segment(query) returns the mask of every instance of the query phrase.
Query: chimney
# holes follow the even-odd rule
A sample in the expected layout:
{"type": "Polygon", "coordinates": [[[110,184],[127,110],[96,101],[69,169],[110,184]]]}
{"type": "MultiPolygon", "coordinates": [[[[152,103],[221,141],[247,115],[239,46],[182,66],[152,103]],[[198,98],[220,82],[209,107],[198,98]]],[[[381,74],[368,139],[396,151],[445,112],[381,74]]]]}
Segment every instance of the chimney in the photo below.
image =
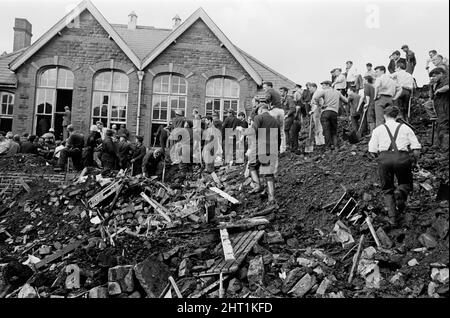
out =
{"type": "Polygon", "coordinates": [[[181,19],[178,14],[172,19],[173,21],[173,30],[177,28],[181,23],[181,19]]]}
{"type": "Polygon", "coordinates": [[[130,30],[134,30],[136,29],[137,21],[137,14],[133,11],[127,16],[129,17],[128,28],[130,30]]]}
{"type": "Polygon", "coordinates": [[[23,18],[15,18],[15,24],[13,30],[14,30],[13,51],[16,51],[29,46],[31,45],[32,30],[32,26],[29,21],[23,18]]]}

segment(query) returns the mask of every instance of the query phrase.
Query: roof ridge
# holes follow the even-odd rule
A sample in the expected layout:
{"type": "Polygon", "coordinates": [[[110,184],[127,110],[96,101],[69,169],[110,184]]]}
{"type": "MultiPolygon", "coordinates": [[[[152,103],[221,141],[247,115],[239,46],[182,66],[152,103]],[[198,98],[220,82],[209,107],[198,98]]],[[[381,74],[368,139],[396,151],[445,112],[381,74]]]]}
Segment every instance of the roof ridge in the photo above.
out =
{"type": "MultiPolygon", "coordinates": [[[[160,28],[152,26],[137,25],[136,28],[139,29],[159,30],[170,31],[172,31],[172,29],[166,28],[160,28]]],[[[122,27],[128,27],[128,25],[126,24],[110,23],[111,26],[122,27]]]]}
{"type": "Polygon", "coordinates": [[[255,62],[259,64],[263,67],[267,69],[273,73],[287,81],[291,82],[295,84],[296,82],[293,81],[268,66],[254,57],[248,53],[244,51],[235,45],[235,47],[247,57],[251,59],[255,62]]]}
{"type": "Polygon", "coordinates": [[[12,55],[21,53],[26,50],[29,46],[28,46],[26,47],[25,47],[13,52],[5,54],[6,55],[0,55],[0,59],[3,58],[11,57],[12,55]]]}

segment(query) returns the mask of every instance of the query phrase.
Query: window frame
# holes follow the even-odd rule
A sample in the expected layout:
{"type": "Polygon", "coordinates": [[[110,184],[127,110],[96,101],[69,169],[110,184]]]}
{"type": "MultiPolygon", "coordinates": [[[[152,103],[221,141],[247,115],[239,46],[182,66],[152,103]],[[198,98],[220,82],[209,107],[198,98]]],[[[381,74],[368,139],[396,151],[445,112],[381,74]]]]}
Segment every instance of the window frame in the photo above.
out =
{"type": "Polygon", "coordinates": [[[183,109],[179,107],[180,103],[180,99],[184,101],[184,108],[183,110],[186,114],[187,105],[187,101],[188,91],[189,85],[187,80],[182,74],[174,73],[162,73],[157,75],[153,78],[152,91],[152,123],[159,124],[167,124],[173,119],[172,112],[172,101],[177,100],[178,107],[173,109],[183,109]],[[174,78],[178,78],[178,91],[176,92],[173,91],[174,83],[174,78]],[[166,113],[166,119],[161,119],[163,111],[167,112],[166,113]],[[167,91],[161,89],[163,86],[163,84],[168,86],[167,91]],[[168,83],[163,83],[163,79],[168,76],[168,83]],[[164,99],[167,106],[163,108],[161,105],[164,99]],[[159,115],[157,119],[154,115],[156,109],[159,115]],[[159,108],[155,109],[155,105],[157,105],[156,100],[159,100],[158,107],[159,108]],[[184,93],[180,92],[180,88],[184,86],[184,93]],[[184,81],[184,85],[181,85],[182,81],[184,81]],[[159,90],[156,89],[158,86],[159,90]],[[158,82],[159,78],[161,80],[158,82]]]}
{"type": "Polygon", "coordinates": [[[15,94],[7,91],[0,91],[0,117],[5,118],[13,118],[14,110],[14,108],[15,94]],[[3,107],[4,106],[3,99],[5,96],[10,97],[11,97],[11,100],[6,102],[6,111],[7,112],[3,113],[3,107]],[[11,112],[9,115],[9,111],[11,108],[11,112]]]}
{"type": "Polygon", "coordinates": [[[221,121],[224,121],[225,113],[229,107],[232,107],[233,102],[236,102],[236,107],[235,111],[238,112],[240,105],[240,86],[239,82],[235,78],[227,76],[214,76],[216,77],[211,77],[206,81],[205,88],[205,116],[212,115],[217,109],[217,102],[219,102],[219,116],[221,121]],[[229,88],[230,95],[226,95],[226,86],[227,82],[231,84],[229,88]],[[233,88],[232,84],[235,84],[237,88],[237,93],[232,97],[233,88]],[[216,94],[216,86],[220,81],[220,94],[216,94]],[[225,106],[228,102],[230,106],[225,106]],[[210,107],[207,104],[212,103],[210,107]],[[212,94],[207,94],[211,92],[212,89],[212,94]],[[207,85],[213,85],[210,87],[207,85]]]}
{"type": "Polygon", "coordinates": [[[128,105],[130,81],[128,75],[123,71],[115,69],[104,69],[99,71],[93,76],[91,106],[91,125],[95,124],[98,120],[102,121],[106,118],[106,123],[105,127],[109,127],[114,124],[119,125],[123,124],[127,125],[128,105]],[[101,75],[110,73],[108,87],[103,86],[97,87],[96,81],[101,75]],[[122,87],[123,82],[118,89],[115,85],[115,74],[122,74],[122,79],[126,78],[127,82],[126,89],[122,87]],[[119,105],[112,105],[115,98],[119,98],[119,105]],[[96,96],[100,96],[100,100],[98,106],[95,102],[96,96]],[[99,107],[99,113],[97,117],[94,113],[97,107],[99,107]],[[102,111],[105,106],[106,108],[106,116],[102,115],[102,111]],[[115,111],[117,106],[117,116],[113,116],[113,111],[115,111]],[[124,112],[124,116],[119,116],[121,110],[124,112]],[[107,97],[107,104],[104,103],[104,98],[107,97]],[[124,103],[122,106],[122,98],[124,103]]]}
{"type": "MultiPolygon", "coordinates": [[[[34,106],[34,134],[37,130],[37,116],[46,116],[50,117],[50,127],[54,129],[54,125],[56,109],[56,103],[57,93],[56,95],[58,89],[71,90],[73,93],[74,87],[75,77],[73,71],[69,68],[57,65],[58,66],[51,66],[42,68],[37,74],[36,81],[35,99],[34,106]],[[45,108],[43,113],[38,112],[39,100],[39,95],[44,91],[49,91],[52,90],[51,104],[52,106],[51,113],[46,113],[45,108]],[[65,84],[67,84],[67,74],[72,74],[72,86],[59,86],[59,73],[62,69],[65,73],[66,71],[65,84]],[[47,80],[46,85],[42,85],[41,80],[43,79],[43,75],[51,71],[55,69],[55,80],[54,84],[50,85],[48,78],[47,80]]],[[[44,98],[44,103],[46,100],[44,98]]]]}

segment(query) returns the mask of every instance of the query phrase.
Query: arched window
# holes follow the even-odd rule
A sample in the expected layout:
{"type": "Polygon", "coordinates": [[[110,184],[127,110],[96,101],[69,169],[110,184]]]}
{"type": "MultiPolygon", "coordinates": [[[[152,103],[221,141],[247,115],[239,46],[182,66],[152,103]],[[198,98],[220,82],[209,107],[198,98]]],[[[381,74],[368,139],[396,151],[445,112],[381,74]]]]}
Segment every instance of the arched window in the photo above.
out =
{"type": "Polygon", "coordinates": [[[11,131],[12,129],[13,112],[14,100],[14,94],[13,94],[9,92],[0,91],[0,131],[6,131],[4,132],[11,131]]]}
{"type": "Polygon", "coordinates": [[[127,114],[129,79],[127,75],[120,71],[112,70],[108,70],[97,73],[94,79],[94,87],[92,109],[92,123],[94,124],[98,121],[102,121],[105,127],[111,128],[112,124],[126,124],[127,114]]]}
{"type": "Polygon", "coordinates": [[[236,111],[238,111],[239,105],[239,95],[240,89],[239,84],[236,80],[232,78],[222,77],[216,77],[208,80],[206,84],[206,98],[205,115],[212,115],[213,112],[217,111],[220,115],[220,119],[223,120],[224,116],[228,109],[232,108],[236,111]]]}
{"type": "Polygon", "coordinates": [[[62,123],[64,112],[64,107],[68,105],[70,109],[72,105],[72,94],[74,79],[74,75],[69,69],[58,67],[53,67],[51,68],[46,68],[38,74],[37,82],[36,95],[35,122],[36,134],[41,135],[47,132],[49,128],[54,128],[57,139],[62,137],[62,123]]]}
{"type": "Polygon", "coordinates": [[[152,111],[153,110],[152,122],[157,123],[168,123],[175,115],[175,111],[178,109],[186,111],[187,95],[187,80],[181,76],[173,74],[165,74],[156,76],[153,81],[152,111]]]}

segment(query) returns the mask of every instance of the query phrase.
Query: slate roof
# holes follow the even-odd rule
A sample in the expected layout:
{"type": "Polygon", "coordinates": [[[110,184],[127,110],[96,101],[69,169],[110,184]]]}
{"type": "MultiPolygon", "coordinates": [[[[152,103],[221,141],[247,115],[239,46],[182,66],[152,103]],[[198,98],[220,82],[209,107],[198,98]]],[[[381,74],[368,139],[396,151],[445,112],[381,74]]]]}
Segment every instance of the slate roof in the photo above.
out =
{"type": "Polygon", "coordinates": [[[14,86],[15,88],[17,81],[16,74],[8,69],[8,64],[21,54],[22,52],[26,50],[26,47],[15,52],[0,56],[0,86],[9,86],[7,87],[14,86]]]}
{"type": "Polygon", "coordinates": [[[173,31],[170,29],[161,29],[153,27],[147,26],[136,26],[136,30],[129,30],[127,25],[121,24],[110,24],[120,36],[136,54],[141,60],[142,60],[166,38],[173,31]]]}

